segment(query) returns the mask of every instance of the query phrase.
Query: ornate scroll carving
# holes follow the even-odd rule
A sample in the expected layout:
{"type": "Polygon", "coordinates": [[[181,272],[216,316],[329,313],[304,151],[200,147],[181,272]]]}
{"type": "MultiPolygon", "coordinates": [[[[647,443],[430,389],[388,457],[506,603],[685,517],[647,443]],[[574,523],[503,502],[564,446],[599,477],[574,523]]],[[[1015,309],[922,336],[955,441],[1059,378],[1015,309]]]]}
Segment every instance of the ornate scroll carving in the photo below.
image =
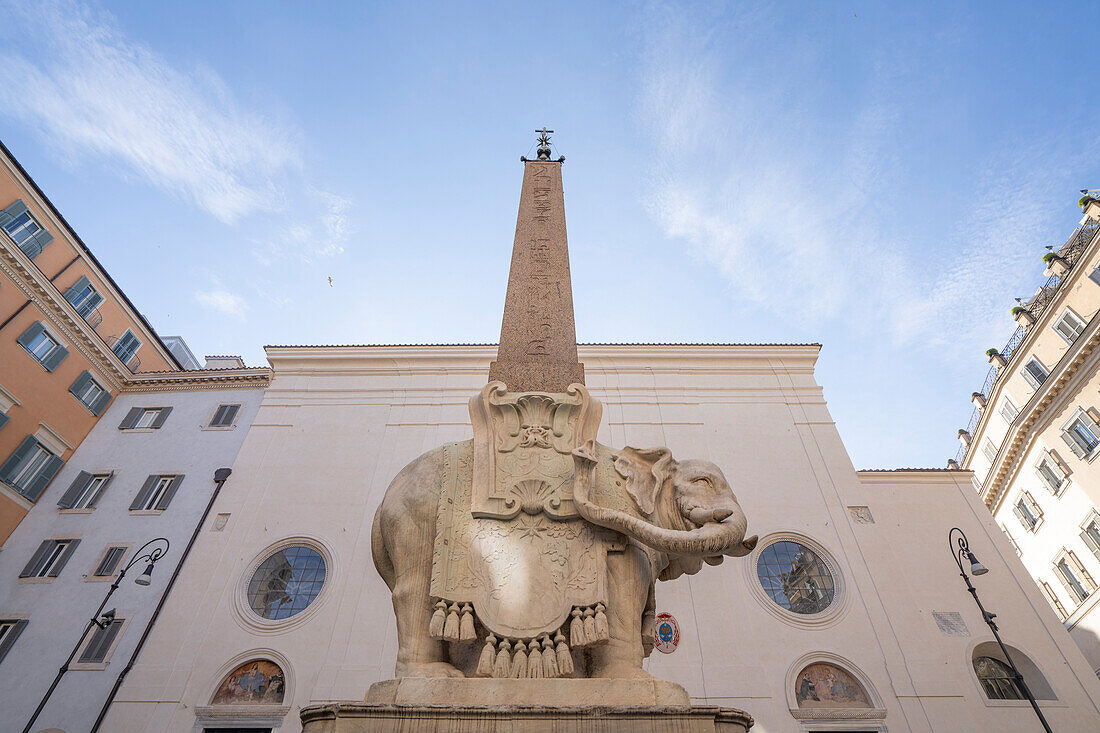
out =
{"type": "Polygon", "coordinates": [[[595,438],[602,410],[599,401],[591,397],[583,384],[572,384],[566,393],[508,393],[503,382],[490,382],[469,404],[474,433],[474,465],[471,510],[475,518],[511,519],[523,512],[530,515],[542,513],[559,520],[578,517],[572,501],[573,460],[570,452],[586,440],[595,438]]]}

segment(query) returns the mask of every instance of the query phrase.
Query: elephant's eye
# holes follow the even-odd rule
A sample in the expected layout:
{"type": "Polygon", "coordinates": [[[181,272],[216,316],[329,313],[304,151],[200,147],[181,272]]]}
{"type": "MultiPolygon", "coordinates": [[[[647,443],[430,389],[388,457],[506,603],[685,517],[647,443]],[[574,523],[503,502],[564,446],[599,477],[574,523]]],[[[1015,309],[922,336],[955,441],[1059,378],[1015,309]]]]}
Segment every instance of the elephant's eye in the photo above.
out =
{"type": "Polygon", "coordinates": [[[708,487],[712,486],[712,483],[709,478],[705,477],[699,477],[692,480],[692,483],[697,484],[708,487]]]}

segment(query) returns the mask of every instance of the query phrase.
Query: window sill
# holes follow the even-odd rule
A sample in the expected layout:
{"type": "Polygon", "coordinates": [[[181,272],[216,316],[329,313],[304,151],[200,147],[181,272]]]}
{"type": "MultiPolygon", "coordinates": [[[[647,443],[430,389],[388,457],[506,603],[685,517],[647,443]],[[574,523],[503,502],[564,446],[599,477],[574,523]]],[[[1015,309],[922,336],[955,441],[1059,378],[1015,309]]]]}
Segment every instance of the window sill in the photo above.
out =
{"type": "Polygon", "coordinates": [[[130,510],[129,513],[132,516],[157,516],[163,514],[164,510],[130,510]]]}
{"type": "Polygon", "coordinates": [[[127,433],[150,433],[155,432],[159,428],[127,428],[129,429],[119,428],[120,432],[127,433]]]}
{"type": "Polygon", "coordinates": [[[206,431],[231,431],[235,429],[236,425],[230,426],[220,426],[218,427],[206,426],[200,429],[206,431]]]}
{"type": "Polygon", "coordinates": [[[89,575],[85,577],[85,582],[110,582],[114,581],[117,577],[117,573],[109,576],[99,576],[89,575]]]}
{"type": "Polygon", "coordinates": [[[19,505],[20,507],[29,512],[35,504],[9,485],[0,481],[0,495],[4,496],[19,505]]]}
{"type": "Polygon", "coordinates": [[[27,577],[23,578],[19,578],[18,582],[22,584],[46,584],[51,583],[57,578],[53,577],[27,577]]]}
{"type": "Polygon", "coordinates": [[[101,671],[107,668],[109,662],[105,661],[100,663],[84,663],[76,662],[70,663],[69,668],[70,671],[101,671]]]}
{"type": "Polygon", "coordinates": [[[85,515],[90,514],[94,511],[94,507],[89,508],[59,508],[58,513],[61,514],[68,514],[85,515]]]}

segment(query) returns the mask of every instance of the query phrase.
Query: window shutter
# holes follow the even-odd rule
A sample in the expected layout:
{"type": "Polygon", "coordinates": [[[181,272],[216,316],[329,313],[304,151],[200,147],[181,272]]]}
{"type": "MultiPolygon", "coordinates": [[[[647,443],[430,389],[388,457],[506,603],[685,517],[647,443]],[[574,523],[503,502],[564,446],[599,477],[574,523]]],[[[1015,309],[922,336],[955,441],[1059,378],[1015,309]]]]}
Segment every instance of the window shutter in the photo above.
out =
{"type": "Polygon", "coordinates": [[[82,392],[92,380],[90,373],[85,369],[77,378],[69,389],[70,392],[80,401],[82,392]]]}
{"type": "Polygon", "coordinates": [[[80,308],[78,312],[82,317],[86,317],[98,308],[99,305],[103,302],[104,298],[100,293],[94,292],[89,296],[85,302],[80,308]]]}
{"type": "Polygon", "coordinates": [[[1067,553],[1067,557],[1069,558],[1071,564],[1079,573],[1083,581],[1083,583],[1090,592],[1096,589],[1096,584],[1076,555],[1072,551],[1067,553]]]}
{"type": "Polygon", "coordinates": [[[89,408],[94,415],[99,416],[110,402],[113,396],[105,390],[94,400],[92,405],[89,408]]]}
{"type": "Polygon", "coordinates": [[[29,349],[30,344],[38,335],[42,333],[45,329],[42,323],[38,321],[34,321],[17,339],[18,343],[25,348],[29,349]]]}
{"type": "Polygon", "coordinates": [[[119,426],[119,430],[132,429],[142,414],[144,409],[139,407],[135,407],[130,409],[125,417],[119,426]]]}
{"type": "Polygon", "coordinates": [[[0,643],[0,661],[2,661],[26,626],[28,622],[24,619],[16,621],[13,627],[0,643]]]}
{"type": "Polygon", "coordinates": [[[37,446],[37,441],[32,435],[28,435],[6,461],[0,467],[0,480],[10,483],[18,472],[27,455],[37,446]]]}
{"type": "Polygon", "coordinates": [[[30,259],[34,259],[54,238],[52,234],[44,228],[24,242],[20,246],[30,259]]]}
{"type": "Polygon", "coordinates": [[[1086,451],[1084,449],[1077,441],[1075,436],[1069,431],[1063,430],[1061,436],[1064,442],[1070,447],[1072,451],[1077,457],[1082,458],[1086,455],[1086,451]]]}
{"type": "Polygon", "coordinates": [[[9,416],[5,413],[0,413],[0,428],[3,428],[5,424],[10,420],[9,416]]]}
{"type": "Polygon", "coordinates": [[[51,372],[66,358],[69,352],[67,349],[60,345],[59,345],[50,352],[43,364],[46,369],[51,372]]]}
{"type": "Polygon", "coordinates": [[[20,198],[0,212],[0,227],[5,226],[18,216],[28,211],[28,208],[20,198]]]}
{"type": "Polygon", "coordinates": [[[64,464],[64,460],[57,456],[51,455],[43,466],[38,475],[28,486],[22,494],[33,502],[37,500],[56,474],[64,464]]]}
{"type": "Polygon", "coordinates": [[[170,406],[161,408],[158,414],[154,420],[151,426],[154,429],[158,429],[163,425],[173,408],[170,406]]]}
{"type": "Polygon", "coordinates": [[[235,404],[228,404],[219,406],[211,423],[211,427],[227,427],[232,426],[240,406],[235,404]]]}
{"type": "Polygon", "coordinates": [[[74,304],[76,298],[86,287],[90,285],[90,282],[86,276],[81,276],[80,279],[67,289],[64,294],[65,299],[72,304],[74,304]]]}
{"type": "Polygon", "coordinates": [[[1032,526],[1027,517],[1017,503],[1013,507],[1013,511],[1023,527],[1028,530],[1030,530],[1032,526]]]}
{"type": "Polygon", "coordinates": [[[1056,565],[1055,568],[1055,574],[1063,585],[1069,598],[1078,603],[1080,602],[1077,592],[1068,581],[1064,575],[1061,568],[1056,565]]]}
{"type": "Polygon", "coordinates": [[[129,508],[132,511],[141,509],[146,501],[156,482],[159,477],[156,475],[150,475],[146,480],[138,494],[133,501],[129,508]]]}
{"type": "Polygon", "coordinates": [[[66,565],[80,543],[80,539],[71,539],[69,543],[56,563],[48,574],[48,577],[57,577],[66,565]]]}
{"type": "Polygon", "coordinates": [[[95,663],[102,662],[106,657],[116,636],[120,631],[124,621],[116,618],[105,630],[94,626],[88,643],[80,656],[78,661],[82,663],[95,663]]]}
{"type": "Polygon", "coordinates": [[[113,472],[108,474],[104,482],[100,486],[100,487],[96,493],[91,499],[88,504],[88,508],[93,508],[97,505],[99,500],[110,484],[113,480],[115,473],[113,472]]]}
{"type": "Polygon", "coordinates": [[[67,509],[73,507],[77,500],[90,483],[93,477],[90,473],[84,471],[80,471],[68,489],[58,502],[58,506],[67,509]]]}
{"type": "Polygon", "coordinates": [[[37,568],[54,545],[54,541],[50,540],[46,540],[41,543],[31,559],[24,568],[19,577],[23,578],[32,576],[37,568]]]}
{"type": "Polygon", "coordinates": [[[155,505],[155,509],[160,510],[166,509],[177,491],[179,486],[184,478],[182,474],[174,477],[172,481],[155,505]]]}
{"type": "Polygon", "coordinates": [[[101,561],[93,573],[94,576],[106,576],[113,575],[125,550],[123,547],[109,547],[105,553],[101,561]]]}

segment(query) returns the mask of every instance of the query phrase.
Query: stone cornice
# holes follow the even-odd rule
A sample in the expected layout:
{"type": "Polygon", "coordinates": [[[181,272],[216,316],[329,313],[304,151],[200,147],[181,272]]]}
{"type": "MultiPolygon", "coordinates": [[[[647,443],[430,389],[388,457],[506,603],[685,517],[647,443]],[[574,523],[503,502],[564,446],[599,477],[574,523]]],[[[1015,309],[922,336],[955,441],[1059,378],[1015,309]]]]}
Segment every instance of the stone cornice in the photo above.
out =
{"type": "Polygon", "coordinates": [[[9,246],[10,240],[4,235],[0,235],[0,268],[23,293],[25,297],[35,303],[62,337],[97,368],[97,375],[105,380],[107,387],[112,391],[119,391],[131,372],[106,345],[106,343],[61,295],[57,289],[18,247],[9,246]]]}
{"type": "Polygon", "coordinates": [[[909,485],[918,484],[969,484],[970,470],[938,469],[868,469],[856,471],[862,485],[871,485],[878,484],[882,485],[893,484],[909,485]]]}
{"type": "Polygon", "coordinates": [[[1042,429],[1049,424],[1051,415],[1058,412],[1057,406],[1073,397],[1080,382],[1089,378],[1092,370],[1081,370],[1085,362],[1094,363],[1097,359],[1090,359],[1100,344],[1100,314],[1093,317],[1073,346],[1050,372],[1057,377],[1047,379],[1033,395],[1010,425],[983,488],[982,498],[987,507],[994,513],[1006,489],[1020,469],[1023,457],[1042,429]]]}
{"type": "Polygon", "coordinates": [[[175,391],[192,391],[212,389],[263,389],[270,385],[273,370],[267,367],[254,367],[252,368],[182,371],[178,372],[153,372],[139,373],[128,379],[122,390],[125,393],[141,393],[175,391]]]}

